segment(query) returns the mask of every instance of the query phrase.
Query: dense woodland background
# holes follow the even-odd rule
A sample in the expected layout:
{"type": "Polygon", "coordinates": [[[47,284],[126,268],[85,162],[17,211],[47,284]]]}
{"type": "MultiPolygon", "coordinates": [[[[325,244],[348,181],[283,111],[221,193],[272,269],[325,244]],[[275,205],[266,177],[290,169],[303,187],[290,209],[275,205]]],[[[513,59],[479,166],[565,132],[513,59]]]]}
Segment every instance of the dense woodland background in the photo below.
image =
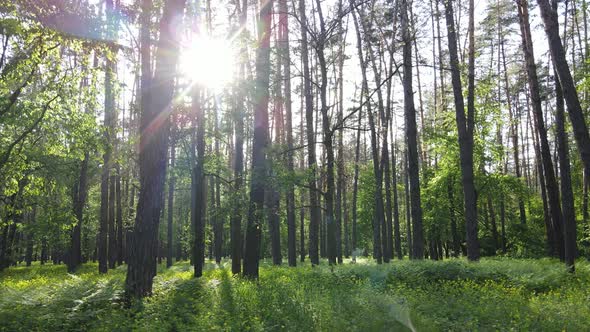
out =
{"type": "Polygon", "coordinates": [[[130,297],[150,295],[158,262],[191,261],[195,278],[203,274],[204,260],[231,258],[232,273],[258,278],[260,258],[292,266],[308,260],[313,264],[341,264],[347,258],[370,257],[380,264],[403,258],[441,260],[462,255],[475,262],[482,256],[557,257],[573,272],[575,259],[590,257],[589,189],[590,184],[589,79],[588,6],[585,0],[548,1],[500,0],[472,1],[344,0],[286,1],[96,0],[0,1],[0,269],[32,261],[65,263],[71,273],[84,262],[97,261],[100,274],[127,263],[125,290],[130,297]],[[225,64],[210,56],[212,75],[201,78],[186,58],[193,42],[205,37],[226,42],[231,61],[225,64]],[[216,84],[215,72],[231,67],[232,79],[216,84]]]}

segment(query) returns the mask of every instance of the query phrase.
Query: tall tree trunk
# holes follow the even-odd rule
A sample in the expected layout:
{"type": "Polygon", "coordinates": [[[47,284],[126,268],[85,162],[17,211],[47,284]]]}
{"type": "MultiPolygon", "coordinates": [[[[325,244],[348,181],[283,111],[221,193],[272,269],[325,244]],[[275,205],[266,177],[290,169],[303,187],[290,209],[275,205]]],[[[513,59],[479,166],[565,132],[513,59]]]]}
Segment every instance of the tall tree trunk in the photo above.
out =
{"type": "MultiPolygon", "coordinates": [[[[276,150],[282,145],[284,135],[283,130],[284,125],[283,112],[282,79],[283,81],[283,51],[282,46],[281,23],[280,19],[278,23],[279,29],[275,29],[275,44],[278,48],[276,59],[275,79],[273,85],[279,86],[274,89],[274,99],[272,115],[271,134],[274,139],[274,143],[269,137],[269,145],[274,145],[273,149],[270,149],[267,158],[268,187],[265,193],[265,200],[268,222],[272,261],[274,265],[282,265],[280,226],[280,217],[279,213],[280,207],[281,189],[278,180],[277,166],[285,161],[276,150]]],[[[274,22],[271,24],[278,24],[274,22]]]]}
{"type": "MultiPolygon", "coordinates": [[[[285,106],[286,127],[287,155],[287,171],[292,175],[294,171],[294,150],[293,141],[291,89],[291,70],[290,72],[291,63],[289,43],[289,21],[287,0],[279,0],[279,31],[281,43],[280,45],[282,53],[283,65],[284,100],[285,106]]],[[[296,246],[295,194],[293,184],[289,182],[286,192],[287,223],[288,233],[288,241],[287,245],[288,251],[288,262],[289,266],[296,266],[297,259],[296,246]]]]}
{"type": "Polygon", "coordinates": [[[422,259],[424,256],[424,244],[420,187],[418,154],[417,147],[418,146],[417,135],[416,112],[414,105],[412,82],[413,78],[412,73],[412,44],[408,19],[408,5],[407,0],[401,0],[400,16],[401,20],[403,45],[403,68],[404,108],[406,127],[406,140],[408,147],[408,158],[409,178],[411,201],[411,208],[413,235],[412,243],[413,245],[411,257],[415,259],[422,259]]]}
{"type": "Polygon", "coordinates": [[[261,230],[261,224],[265,193],[266,159],[266,148],[268,144],[268,107],[270,64],[270,42],[271,20],[273,4],[272,0],[260,1],[260,9],[258,39],[258,46],[256,54],[256,70],[254,112],[254,139],[252,147],[252,166],[250,196],[246,234],[243,272],[246,277],[254,278],[258,277],[261,230]]]}
{"type": "MultiPolygon", "coordinates": [[[[237,196],[234,206],[231,222],[232,269],[232,274],[237,274],[241,273],[241,263],[243,246],[241,225],[242,221],[242,198],[241,193],[243,180],[244,158],[243,148],[244,132],[244,120],[246,105],[245,94],[243,89],[239,87],[237,95],[235,122],[234,183],[234,191],[237,196]]],[[[239,15],[240,26],[243,27],[241,38],[246,39],[246,31],[245,27],[247,18],[247,12],[248,0],[240,0],[236,4],[239,15]]],[[[239,82],[243,84],[245,82],[246,60],[244,59],[239,65],[239,82]]],[[[242,45],[241,53],[246,55],[247,51],[246,45],[244,40],[242,40],[242,45]]]]}
{"type": "Polygon", "coordinates": [[[308,184],[310,197],[309,249],[309,254],[312,265],[319,265],[319,256],[318,247],[319,242],[320,210],[318,192],[316,184],[316,176],[317,168],[315,146],[315,139],[313,113],[313,104],[309,58],[307,31],[308,27],[306,15],[305,0],[299,0],[299,18],[301,26],[301,52],[303,67],[305,105],[306,121],[306,133],[307,139],[309,178],[308,184]]]}
{"type": "Polygon", "coordinates": [[[334,218],[335,175],[335,160],[333,144],[333,132],[331,126],[329,112],[330,107],[327,100],[328,79],[326,58],[324,53],[325,45],[328,39],[326,27],[320,2],[320,0],[316,0],[316,8],[319,18],[320,36],[315,49],[318,59],[321,79],[319,84],[320,100],[321,105],[320,110],[322,118],[323,143],[325,148],[326,158],[326,190],[324,195],[325,205],[324,217],[326,225],[326,240],[328,260],[330,264],[336,264],[336,224],[334,218]]]}
{"type": "Polygon", "coordinates": [[[457,41],[452,0],[446,0],[445,7],[445,14],[447,23],[450,60],[452,75],[452,81],[455,103],[456,119],[458,130],[462,178],[466,228],[467,254],[469,260],[474,261],[479,259],[479,244],[477,236],[478,231],[477,216],[477,195],[474,182],[473,159],[473,136],[475,111],[474,102],[474,11],[473,0],[469,0],[469,26],[468,31],[469,35],[468,78],[468,95],[467,116],[465,110],[461,80],[457,47],[457,41]]]}
{"type": "MultiPolygon", "coordinates": [[[[306,199],[305,201],[306,194],[304,190],[300,190],[300,235],[299,233],[300,239],[300,261],[303,263],[305,260],[306,251],[305,250],[305,213],[306,209],[305,207],[306,199]]],[[[299,98],[301,99],[300,112],[300,146],[303,147],[304,145],[304,138],[305,134],[304,129],[304,98],[299,98]]],[[[305,171],[305,152],[302,147],[300,155],[299,166],[301,171],[305,171]]],[[[304,83],[305,78],[301,77],[301,89],[303,89],[304,83]]]]}
{"type": "Polygon", "coordinates": [[[165,180],[166,176],[168,143],[170,124],[168,115],[172,106],[174,87],[172,78],[175,72],[178,46],[178,26],[182,22],[174,19],[184,11],[185,0],[170,0],[165,3],[159,25],[160,34],[155,59],[156,65],[154,77],[151,76],[150,55],[150,28],[152,4],[151,0],[143,0],[140,36],[141,44],[142,71],[141,102],[142,112],[141,116],[139,160],[140,172],[140,190],[136,218],[129,250],[126,290],[128,297],[143,297],[152,293],[153,278],[156,274],[156,263],[159,222],[165,180]]]}
{"type": "MultiPolygon", "coordinates": [[[[342,264],[343,260],[342,249],[342,235],[343,213],[343,209],[345,205],[345,191],[344,156],[343,138],[344,132],[343,123],[343,89],[344,85],[343,80],[344,51],[345,37],[341,18],[338,22],[338,34],[342,40],[338,40],[337,71],[337,91],[338,95],[337,108],[337,118],[338,124],[342,127],[337,129],[337,137],[338,151],[336,165],[337,163],[336,201],[335,211],[336,227],[336,254],[338,263],[342,264]]],[[[338,15],[342,17],[342,0],[338,0],[338,15]]]]}
{"type": "MultiPolygon", "coordinates": [[[[384,216],[382,190],[382,179],[379,158],[379,150],[377,144],[377,135],[374,117],[370,102],[366,103],[371,137],[371,148],[374,174],[375,176],[375,215],[373,219],[373,257],[379,265],[382,263],[382,242],[381,228],[384,223],[384,216]]],[[[358,22],[362,20],[362,18],[357,19],[356,9],[352,11],[357,38],[357,50],[361,68],[363,89],[363,93],[368,100],[370,98],[366,71],[366,66],[362,49],[362,39],[358,22]]],[[[364,15],[359,9],[359,16],[364,15]]],[[[354,7],[354,1],[351,1],[351,6],[354,7]]]]}
{"type": "Polygon", "coordinates": [[[561,200],[563,214],[564,228],[564,256],[566,266],[570,272],[575,272],[576,240],[576,217],[574,203],[574,198],[572,188],[570,162],[568,150],[568,140],[565,125],[565,114],[563,96],[560,82],[557,73],[555,73],[556,109],[555,120],[560,172],[560,178],[561,200]]]}
{"type": "Polygon", "coordinates": [[[362,122],[362,104],[363,106],[362,97],[362,91],[361,93],[361,99],[358,114],[358,119],[356,136],[355,153],[354,173],[353,182],[352,221],[351,248],[353,252],[353,261],[356,261],[357,251],[358,236],[357,223],[357,212],[358,190],[359,171],[360,153],[361,128],[362,122]]]}
{"type": "MultiPolygon", "coordinates": [[[[385,103],[383,99],[381,88],[379,86],[376,90],[381,126],[379,136],[382,136],[381,149],[381,157],[379,165],[379,174],[376,174],[377,181],[379,182],[378,186],[382,188],[383,179],[385,182],[385,201],[382,194],[380,196],[383,215],[377,216],[381,223],[381,237],[383,261],[387,263],[391,257],[391,241],[390,237],[392,221],[392,211],[390,181],[391,181],[389,153],[388,132],[388,127],[389,115],[385,111],[385,103]]],[[[381,72],[378,70],[372,45],[370,38],[366,38],[367,50],[376,84],[381,86],[381,72]]],[[[363,30],[368,31],[365,23],[361,16],[361,21],[363,24],[363,30]]],[[[380,144],[377,141],[377,146],[380,144]]]]}
{"type": "MultiPolygon", "coordinates": [[[[501,54],[502,58],[504,88],[507,102],[509,118],[512,143],[513,147],[513,155],[515,167],[515,174],[518,179],[522,177],[521,173],[519,157],[518,128],[517,120],[515,115],[516,111],[512,106],[509,85],[507,65],[505,48],[504,47],[504,38],[502,34],[502,25],[499,19],[498,21],[501,54]]],[[[520,194],[518,198],[519,214],[521,224],[526,224],[526,213],[523,199],[520,194]]],[[[503,248],[505,248],[504,239],[503,241],[503,248]]]]}
{"type": "MultiPolygon", "coordinates": [[[[110,246],[108,242],[108,237],[110,221],[110,212],[109,187],[110,171],[112,164],[112,156],[114,129],[115,98],[114,87],[114,75],[115,65],[110,57],[106,57],[105,70],[105,79],[104,124],[105,127],[104,132],[105,144],[106,144],[103,156],[103,163],[101,175],[100,217],[98,240],[98,257],[99,263],[98,267],[99,273],[107,273],[109,261],[108,250],[110,246]]],[[[106,0],[106,16],[107,26],[109,37],[114,35],[113,17],[114,9],[113,0],[106,0]]]]}
{"type": "Polygon", "coordinates": [[[400,221],[399,214],[398,186],[397,180],[397,152],[395,142],[392,138],[392,144],[391,148],[392,154],[392,179],[393,201],[393,229],[395,244],[395,252],[398,259],[403,259],[403,253],[401,247],[400,221]]]}
{"type": "Polygon", "coordinates": [[[547,132],[543,115],[539,86],[536,69],[529,22],[528,5],[526,0],[520,0],[517,4],[526,65],[529,89],[532,102],[532,108],[540,142],[540,150],[547,190],[548,204],[548,208],[551,219],[551,223],[553,242],[552,248],[553,254],[563,259],[564,255],[561,207],[559,203],[559,194],[547,136],[547,132]]]}
{"type": "MultiPolygon", "coordinates": [[[[223,238],[224,220],[221,211],[221,183],[219,169],[216,169],[215,188],[215,195],[214,199],[215,201],[214,205],[215,205],[213,221],[215,252],[215,262],[220,265],[223,254],[223,238]]],[[[220,156],[219,120],[218,117],[219,108],[216,101],[214,102],[214,130],[215,132],[214,149],[215,156],[220,156]]]]}
{"type": "MultiPolygon", "coordinates": [[[[549,48],[554,62],[555,70],[559,78],[563,93],[564,98],[568,108],[568,112],[574,135],[584,166],[586,172],[590,172],[590,136],[584,115],[581,107],[574,80],[568,66],[566,58],[566,54],[559,35],[558,20],[556,8],[552,8],[548,0],[537,0],[540,10],[549,44],[549,48]]],[[[526,4],[526,0],[519,0],[523,3],[526,4]]]]}
{"type": "Polygon", "coordinates": [[[202,95],[203,91],[198,87],[193,90],[192,103],[193,111],[195,115],[196,131],[195,144],[197,153],[192,171],[191,184],[191,223],[194,233],[193,252],[192,259],[194,266],[194,276],[197,278],[202,276],[204,264],[205,250],[205,238],[206,192],[204,172],[205,148],[205,129],[206,121],[202,95]]]}

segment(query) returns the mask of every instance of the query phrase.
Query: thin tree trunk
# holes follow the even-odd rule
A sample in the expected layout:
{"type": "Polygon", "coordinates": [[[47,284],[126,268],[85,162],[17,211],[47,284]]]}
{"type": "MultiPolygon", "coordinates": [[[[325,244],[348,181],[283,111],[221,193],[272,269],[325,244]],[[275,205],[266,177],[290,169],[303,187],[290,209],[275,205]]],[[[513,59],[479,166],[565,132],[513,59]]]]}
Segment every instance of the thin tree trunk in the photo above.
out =
{"type": "Polygon", "coordinates": [[[109,207],[108,240],[108,265],[109,269],[115,268],[116,264],[117,257],[116,228],[116,215],[115,211],[116,205],[116,176],[114,171],[110,176],[109,183],[109,207]]]}
{"type": "Polygon", "coordinates": [[[351,246],[352,250],[353,262],[356,262],[357,250],[358,235],[357,224],[357,212],[358,190],[359,171],[360,153],[360,139],[361,135],[362,115],[362,104],[363,106],[362,98],[363,92],[361,92],[361,99],[358,114],[358,118],[356,138],[355,151],[354,175],[353,180],[352,222],[351,246]]]}
{"type": "Polygon", "coordinates": [[[452,246],[453,253],[453,257],[458,257],[461,251],[460,246],[460,240],[457,228],[457,225],[455,213],[455,203],[453,192],[453,179],[449,177],[447,185],[447,197],[449,204],[449,212],[451,228],[452,246]]]}
{"type": "Polygon", "coordinates": [[[568,140],[565,125],[565,114],[563,96],[560,82],[556,72],[554,76],[555,81],[556,101],[556,114],[555,118],[560,172],[560,178],[561,200],[563,214],[564,228],[564,255],[566,266],[570,272],[575,272],[576,240],[576,220],[573,191],[572,190],[570,162],[568,151],[568,140]]]}
{"type": "MultiPolygon", "coordinates": [[[[231,222],[232,269],[232,274],[241,274],[241,269],[242,249],[243,249],[241,224],[242,222],[242,198],[241,193],[243,180],[244,158],[243,148],[244,132],[244,123],[246,104],[246,99],[243,89],[238,89],[238,99],[236,103],[235,126],[234,181],[234,191],[238,198],[235,201],[231,222]]],[[[248,0],[239,0],[236,4],[240,19],[240,26],[244,27],[247,20],[247,16],[248,0]]],[[[245,79],[246,64],[244,59],[239,65],[239,82],[243,84],[245,79]]],[[[247,54],[246,44],[242,41],[242,45],[241,54],[247,54]]],[[[241,36],[242,40],[246,38],[246,29],[244,28],[241,36]]]]}
{"type": "Polygon", "coordinates": [[[474,104],[474,11],[473,0],[469,0],[469,26],[468,30],[469,38],[469,50],[468,63],[469,61],[467,116],[465,110],[461,80],[460,73],[453,8],[452,2],[448,0],[445,4],[445,14],[447,23],[450,60],[452,75],[452,81],[455,103],[456,123],[457,121],[463,188],[466,230],[467,254],[469,260],[474,261],[479,260],[479,251],[477,215],[477,194],[474,182],[473,159],[473,137],[475,109],[474,104]]]}
{"type": "MultiPolygon", "coordinates": [[[[382,191],[382,179],[379,158],[379,150],[377,144],[377,138],[376,127],[372,109],[370,103],[366,104],[371,137],[371,148],[374,174],[375,176],[375,215],[373,219],[373,257],[379,265],[382,263],[382,249],[381,240],[382,242],[381,228],[384,223],[384,217],[382,191]]],[[[366,66],[362,50],[362,39],[355,9],[353,11],[353,17],[355,25],[357,37],[357,50],[361,68],[363,84],[363,92],[367,99],[369,97],[369,93],[366,70],[366,66]]],[[[354,6],[354,1],[351,0],[351,5],[354,6]]],[[[359,17],[363,13],[359,11],[359,17]]]]}
{"type": "MultiPolygon", "coordinates": [[[[289,21],[287,0],[279,0],[279,23],[280,31],[283,62],[284,99],[285,107],[286,126],[287,154],[287,171],[292,175],[294,171],[294,160],[292,117],[291,88],[291,73],[290,69],[291,63],[289,43],[289,21]]],[[[288,233],[288,241],[287,245],[288,251],[288,262],[289,266],[296,266],[297,259],[296,248],[296,235],[295,196],[293,183],[289,183],[286,192],[287,223],[288,233]]]]}
{"type": "Polygon", "coordinates": [[[403,259],[403,253],[401,247],[400,221],[399,214],[398,190],[397,175],[397,152],[395,142],[392,138],[392,144],[391,148],[392,154],[392,179],[393,201],[393,223],[395,246],[395,252],[399,260],[403,259]]]}
{"type": "Polygon", "coordinates": [[[191,184],[191,222],[194,234],[193,251],[192,259],[194,266],[194,277],[201,277],[203,272],[205,252],[205,235],[206,195],[204,171],[205,149],[205,116],[204,105],[202,105],[203,98],[201,89],[195,88],[192,98],[192,105],[195,116],[196,130],[195,144],[197,152],[192,171],[191,184]]]}
{"type": "Polygon", "coordinates": [[[417,147],[418,145],[417,136],[416,111],[414,106],[412,82],[413,78],[412,73],[412,46],[408,18],[408,5],[407,0],[401,0],[401,12],[402,38],[404,42],[403,51],[403,65],[404,109],[406,125],[406,140],[408,147],[408,160],[410,192],[411,197],[412,233],[413,237],[412,242],[413,247],[411,257],[415,259],[422,259],[424,256],[424,244],[420,187],[418,154],[417,147]]]}
{"type": "MultiPolygon", "coordinates": [[[[499,30],[500,46],[502,58],[504,88],[506,96],[509,117],[511,136],[513,148],[513,155],[515,167],[515,173],[517,178],[521,179],[521,173],[519,157],[518,130],[518,126],[516,117],[513,113],[517,111],[512,107],[511,98],[509,87],[508,72],[507,68],[506,55],[504,45],[504,38],[502,34],[502,25],[499,20],[498,26],[499,30]]],[[[519,214],[521,224],[526,224],[526,213],[523,199],[520,194],[518,198],[519,214]]],[[[503,242],[504,249],[505,247],[504,240],[503,242]]]]}
{"type": "Polygon", "coordinates": [[[123,265],[123,219],[122,217],[123,213],[122,203],[121,180],[121,171],[118,163],[116,166],[116,223],[117,227],[116,242],[116,257],[117,265],[123,265]]]}
{"type": "Polygon", "coordinates": [[[411,206],[410,198],[409,169],[408,150],[406,145],[404,159],[404,179],[405,201],[406,223],[406,233],[408,249],[408,254],[410,259],[413,259],[413,243],[412,232],[411,225],[412,227],[411,216],[411,211],[410,204],[411,206]]]}
{"type": "Polygon", "coordinates": [[[174,170],[175,166],[176,156],[175,136],[175,131],[173,128],[172,131],[170,149],[170,174],[168,184],[168,205],[167,210],[168,214],[167,227],[167,259],[166,264],[168,268],[172,266],[173,262],[173,240],[174,218],[174,197],[175,183],[176,179],[174,170]]]}
{"type": "MultiPolygon", "coordinates": [[[[575,83],[569,68],[566,58],[566,54],[559,35],[557,11],[550,6],[549,0],[537,0],[543,20],[551,54],[554,61],[555,69],[562,87],[563,95],[568,108],[568,112],[579,151],[586,171],[590,173],[590,136],[586,122],[577,93],[575,83]]],[[[526,4],[525,0],[520,1],[526,4]]]]}
{"type": "Polygon", "coordinates": [[[318,192],[316,185],[316,176],[317,168],[315,146],[315,139],[313,113],[313,104],[309,58],[307,31],[308,27],[306,15],[305,0],[299,0],[299,18],[301,25],[301,53],[303,65],[304,88],[307,137],[309,178],[308,184],[310,197],[310,212],[309,235],[309,254],[312,265],[319,265],[319,256],[318,247],[319,242],[320,210],[318,192]]]}
{"type": "Polygon", "coordinates": [[[326,191],[323,196],[325,201],[325,205],[324,218],[326,222],[326,240],[328,260],[330,264],[336,264],[336,227],[334,217],[335,176],[335,160],[333,144],[333,134],[330,122],[329,111],[330,107],[327,100],[328,79],[327,75],[327,64],[324,52],[325,43],[327,42],[326,27],[321,7],[320,0],[316,0],[316,9],[319,17],[320,31],[320,36],[319,41],[315,48],[318,59],[321,79],[319,87],[321,108],[320,109],[322,120],[323,142],[325,148],[326,158],[326,191]]]}
{"type": "Polygon", "coordinates": [[[559,202],[559,194],[547,136],[547,132],[543,115],[539,86],[536,69],[529,22],[528,7],[526,0],[518,0],[520,1],[517,5],[521,29],[521,33],[527,72],[528,82],[532,104],[532,108],[540,142],[540,151],[547,191],[549,215],[551,216],[552,242],[552,253],[563,260],[564,256],[561,208],[559,202]]]}

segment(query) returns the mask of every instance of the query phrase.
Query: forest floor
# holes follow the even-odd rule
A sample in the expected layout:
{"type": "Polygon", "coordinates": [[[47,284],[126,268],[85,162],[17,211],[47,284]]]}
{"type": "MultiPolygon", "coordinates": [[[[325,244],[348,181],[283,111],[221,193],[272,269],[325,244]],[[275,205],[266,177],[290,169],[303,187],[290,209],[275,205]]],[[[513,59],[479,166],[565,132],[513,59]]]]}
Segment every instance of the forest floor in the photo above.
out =
{"type": "Polygon", "coordinates": [[[580,262],[574,275],[568,274],[560,262],[547,259],[521,259],[495,258],[472,264],[458,258],[441,262],[423,261],[419,262],[399,261],[379,266],[366,260],[360,260],[355,264],[347,263],[331,268],[325,264],[314,268],[307,265],[295,268],[270,266],[262,262],[259,281],[249,281],[231,276],[230,261],[218,266],[209,262],[204,277],[198,280],[192,278],[192,267],[186,262],[178,262],[168,270],[162,264],[154,281],[154,296],[126,309],[122,299],[126,267],[122,266],[110,271],[107,275],[98,275],[96,264],[86,264],[75,274],[67,274],[64,265],[34,265],[30,267],[14,267],[0,273],[0,331],[207,331],[211,330],[234,331],[250,330],[255,331],[377,331],[396,330],[439,331],[508,330],[531,331],[582,331],[590,329],[590,263],[580,262]]]}

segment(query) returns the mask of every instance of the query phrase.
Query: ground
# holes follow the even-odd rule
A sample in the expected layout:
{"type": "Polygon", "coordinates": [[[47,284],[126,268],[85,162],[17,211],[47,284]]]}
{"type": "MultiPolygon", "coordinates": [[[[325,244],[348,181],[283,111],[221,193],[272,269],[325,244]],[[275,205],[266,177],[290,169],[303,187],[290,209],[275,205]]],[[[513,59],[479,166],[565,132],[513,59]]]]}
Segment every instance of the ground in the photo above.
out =
{"type": "Polygon", "coordinates": [[[442,262],[423,261],[419,262],[399,261],[379,266],[364,260],[331,268],[325,264],[319,267],[273,267],[263,262],[258,282],[231,277],[231,262],[224,262],[220,267],[208,262],[204,277],[198,280],[192,279],[192,269],[188,262],[178,262],[169,269],[162,265],[154,282],[154,296],[126,309],[122,299],[126,266],[121,266],[105,275],[97,274],[97,264],[87,263],[75,274],[67,274],[65,267],[52,265],[10,268],[0,274],[0,331],[245,331],[380,331],[395,330],[440,331],[507,330],[530,331],[581,331],[590,329],[590,263],[579,262],[575,275],[569,275],[559,261],[544,259],[520,259],[496,258],[474,263],[453,259],[442,262]]]}

